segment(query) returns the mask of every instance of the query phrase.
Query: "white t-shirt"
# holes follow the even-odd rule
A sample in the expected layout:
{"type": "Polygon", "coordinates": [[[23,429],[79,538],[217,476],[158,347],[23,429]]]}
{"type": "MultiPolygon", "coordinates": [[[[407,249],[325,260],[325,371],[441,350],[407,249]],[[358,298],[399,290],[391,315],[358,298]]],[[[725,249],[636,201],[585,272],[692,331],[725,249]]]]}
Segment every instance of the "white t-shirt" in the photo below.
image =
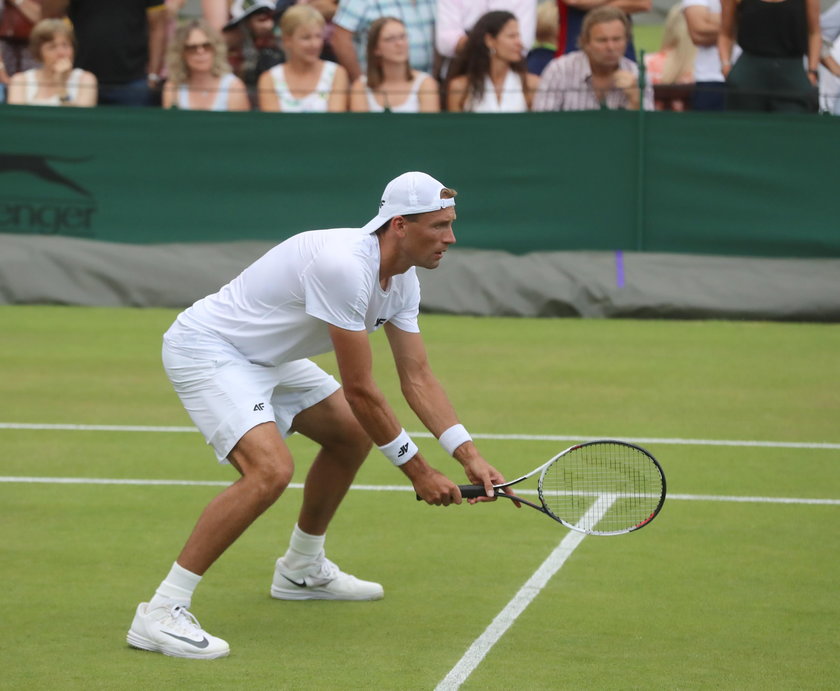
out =
{"type": "Polygon", "coordinates": [[[380,256],[378,236],[356,229],[330,229],[305,232],[294,236],[269,251],[216,293],[202,299],[180,314],[164,338],[172,346],[213,353],[225,353],[269,366],[309,357],[333,350],[327,324],[350,330],[373,332],[387,321],[407,332],[419,332],[418,322],[420,287],[414,268],[391,278],[387,291],[382,290],[379,281],[380,256]]]}
{"type": "MultiPolygon", "coordinates": [[[[717,45],[697,46],[694,75],[695,81],[700,82],[723,82],[724,78],[722,73],[720,59],[717,45]]],[[[711,14],[721,14],[721,5],[720,0],[682,0],[683,11],[688,7],[694,6],[707,8],[711,14]]],[[[733,53],[733,58],[737,57],[733,53]]]]}

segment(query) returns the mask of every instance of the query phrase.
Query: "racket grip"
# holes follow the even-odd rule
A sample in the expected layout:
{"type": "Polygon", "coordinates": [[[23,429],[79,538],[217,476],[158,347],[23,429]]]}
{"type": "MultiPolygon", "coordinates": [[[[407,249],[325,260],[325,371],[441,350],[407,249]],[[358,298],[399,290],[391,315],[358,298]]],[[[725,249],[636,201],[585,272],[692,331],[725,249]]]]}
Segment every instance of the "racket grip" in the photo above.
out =
{"type": "Polygon", "coordinates": [[[462,497],[466,499],[484,497],[488,496],[487,495],[484,485],[459,485],[462,497]]]}
{"type": "MultiPolygon", "coordinates": [[[[466,499],[482,497],[487,496],[486,491],[483,485],[459,485],[462,497],[466,499]]],[[[423,499],[418,495],[416,495],[416,500],[420,501],[423,499]]]]}

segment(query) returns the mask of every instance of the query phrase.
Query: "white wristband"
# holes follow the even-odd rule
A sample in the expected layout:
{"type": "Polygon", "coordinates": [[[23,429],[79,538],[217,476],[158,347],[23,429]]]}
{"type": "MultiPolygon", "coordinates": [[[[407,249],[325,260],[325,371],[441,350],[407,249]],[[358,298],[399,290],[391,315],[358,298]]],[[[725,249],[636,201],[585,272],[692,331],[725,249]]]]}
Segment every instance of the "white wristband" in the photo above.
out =
{"type": "Polygon", "coordinates": [[[416,444],[413,442],[404,429],[401,429],[400,433],[395,439],[388,443],[377,448],[396,466],[400,466],[407,462],[417,454],[419,450],[416,444]]]}
{"type": "Polygon", "coordinates": [[[451,456],[460,445],[473,439],[462,424],[456,424],[444,431],[440,436],[438,441],[446,452],[451,456]]]}

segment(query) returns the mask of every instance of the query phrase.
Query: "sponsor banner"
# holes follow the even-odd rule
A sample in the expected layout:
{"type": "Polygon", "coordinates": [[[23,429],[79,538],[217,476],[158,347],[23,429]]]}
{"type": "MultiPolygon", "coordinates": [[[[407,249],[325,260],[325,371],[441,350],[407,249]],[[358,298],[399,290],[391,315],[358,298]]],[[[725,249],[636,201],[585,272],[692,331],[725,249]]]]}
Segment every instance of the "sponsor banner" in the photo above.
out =
{"type": "Polygon", "coordinates": [[[0,106],[0,234],[56,235],[135,244],[247,241],[277,241],[307,229],[361,226],[375,214],[382,189],[390,179],[407,170],[424,170],[458,191],[456,233],[459,248],[503,250],[519,254],[538,251],[615,250],[756,256],[840,257],[834,168],[840,155],[839,118],[758,114],[594,112],[495,115],[293,114],[185,112],[148,108],[70,109],[0,106]]]}

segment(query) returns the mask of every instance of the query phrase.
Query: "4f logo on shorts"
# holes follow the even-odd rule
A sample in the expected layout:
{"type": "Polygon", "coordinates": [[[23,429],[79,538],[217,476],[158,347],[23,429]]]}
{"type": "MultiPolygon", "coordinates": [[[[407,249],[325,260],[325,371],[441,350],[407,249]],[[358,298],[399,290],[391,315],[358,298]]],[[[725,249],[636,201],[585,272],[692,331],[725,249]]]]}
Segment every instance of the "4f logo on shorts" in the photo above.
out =
{"type": "Polygon", "coordinates": [[[409,444],[403,444],[399,449],[397,456],[398,458],[403,456],[408,450],[409,448],[409,444]]]}
{"type": "Polygon", "coordinates": [[[261,402],[254,405],[253,411],[263,411],[264,409],[264,403],[261,402]]]}

